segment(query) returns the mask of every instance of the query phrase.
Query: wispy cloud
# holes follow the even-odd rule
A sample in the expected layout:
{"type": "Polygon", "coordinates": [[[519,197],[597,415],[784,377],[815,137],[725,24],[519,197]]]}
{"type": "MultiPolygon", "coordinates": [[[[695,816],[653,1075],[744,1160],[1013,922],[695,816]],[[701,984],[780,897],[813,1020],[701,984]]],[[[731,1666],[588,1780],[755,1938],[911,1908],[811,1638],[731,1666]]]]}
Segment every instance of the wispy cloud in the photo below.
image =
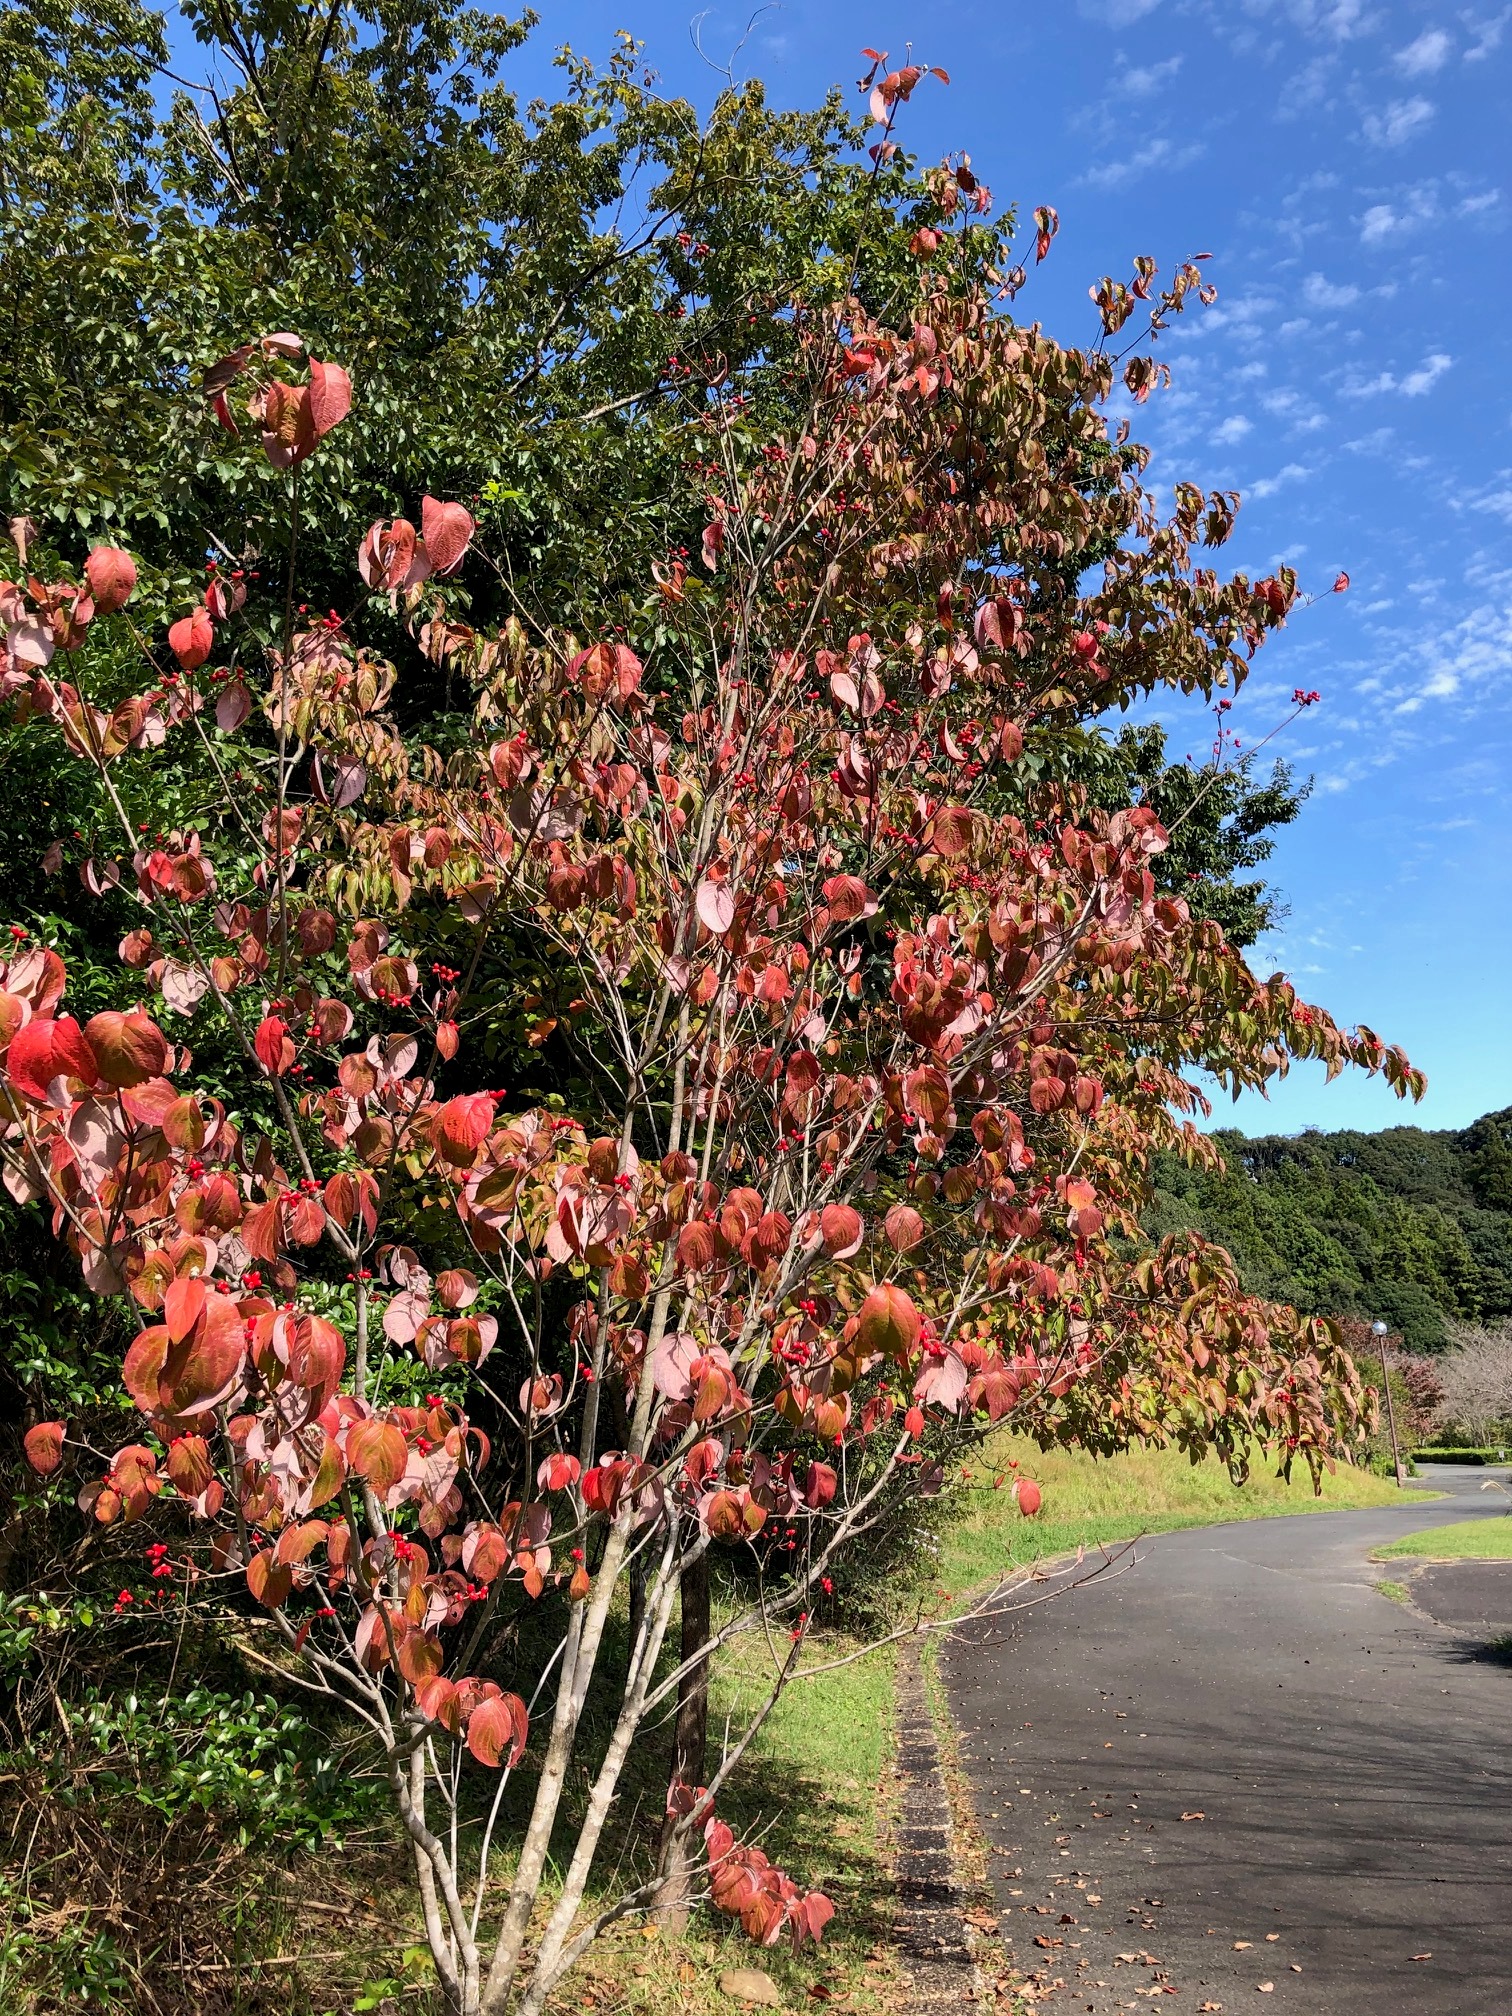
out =
{"type": "Polygon", "coordinates": [[[1225,419],[1212,433],[1211,440],[1215,445],[1229,445],[1241,441],[1252,431],[1253,423],[1244,416],[1235,414],[1225,419]]]}
{"type": "Polygon", "coordinates": [[[1442,213],[1439,185],[1432,179],[1401,190],[1391,201],[1383,201],[1367,208],[1360,220],[1360,237],[1366,245],[1382,244],[1403,233],[1420,228],[1437,220],[1442,213]]]}
{"type": "Polygon", "coordinates": [[[1119,187],[1157,169],[1172,174],[1201,157],[1203,147],[1194,143],[1179,147],[1168,138],[1157,137],[1126,158],[1097,165],[1087,170],[1079,180],[1087,187],[1106,190],[1119,187]]]}
{"type": "Polygon", "coordinates": [[[1451,47],[1451,38],[1443,29],[1432,28],[1424,31],[1410,43],[1396,52],[1392,60],[1398,69],[1409,78],[1434,74],[1447,62],[1451,47]]]}
{"type": "Polygon", "coordinates": [[[1352,284],[1330,284],[1321,273],[1313,273],[1303,282],[1303,297],[1309,306],[1324,310],[1348,308],[1359,299],[1360,289],[1352,284]]]}
{"type": "Polygon", "coordinates": [[[1130,96],[1143,97],[1152,95],[1180,71],[1184,58],[1178,54],[1155,63],[1131,68],[1120,74],[1116,80],[1117,87],[1130,96]]]}
{"type": "Polygon", "coordinates": [[[1474,20],[1465,16],[1467,29],[1478,38],[1476,42],[1466,50],[1464,60],[1468,62],[1483,61],[1500,46],[1506,26],[1512,19],[1512,7],[1503,7],[1499,13],[1484,20],[1474,20]]]}
{"type": "Polygon", "coordinates": [[[1086,17],[1100,21],[1115,29],[1130,26],[1154,11],[1160,0],[1079,0],[1079,11],[1086,17]]]}
{"type": "Polygon", "coordinates": [[[1274,494],[1286,484],[1306,478],[1310,472],[1306,466],[1296,463],[1288,463],[1273,476],[1261,479],[1249,486],[1248,495],[1255,499],[1264,499],[1274,494]]]}
{"type": "Polygon", "coordinates": [[[1431,353],[1419,367],[1399,379],[1389,371],[1384,371],[1369,381],[1346,384],[1343,389],[1346,397],[1359,398],[1394,394],[1407,397],[1424,396],[1452,366],[1452,359],[1446,353],[1431,353]]]}
{"type": "Polygon", "coordinates": [[[1431,102],[1421,97],[1415,96],[1408,99],[1392,101],[1379,111],[1366,115],[1362,129],[1366,138],[1373,146],[1398,147],[1423,130],[1435,117],[1435,108],[1431,102]]]}

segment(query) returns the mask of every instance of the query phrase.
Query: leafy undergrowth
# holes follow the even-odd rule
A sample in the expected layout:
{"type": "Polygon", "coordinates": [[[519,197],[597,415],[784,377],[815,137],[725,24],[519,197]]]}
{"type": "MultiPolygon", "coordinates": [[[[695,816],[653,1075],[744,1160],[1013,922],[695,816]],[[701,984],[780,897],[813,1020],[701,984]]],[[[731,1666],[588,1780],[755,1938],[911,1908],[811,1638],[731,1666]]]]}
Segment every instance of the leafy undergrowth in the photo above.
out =
{"type": "Polygon", "coordinates": [[[1451,1524],[1408,1535],[1376,1550],[1375,1558],[1412,1556],[1438,1560],[1457,1559],[1512,1560],[1512,1517],[1499,1517],[1451,1524]]]}
{"type": "MultiPolygon", "coordinates": [[[[117,1694],[93,1682],[67,1703],[45,1684],[17,1689],[0,1774],[0,1831],[9,1839],[8,1876],[0,1879],[0,2010],[10,2016],[369,2016],[431,2016],[438,2003],[414,1897],[409,1856],[379,1789],[359,1775],[340,1724],[319,1731],[264,1668],[245,1666],[238,1642],[207,1636],[184,1662],[203,1675],[186,1700],[163,1707],[164,1648],[115,1627],[117,1694]]],[[[791,2005],[833,2005],[865,2014],[886,2007],[896,1970],[886,1944],[891,1905],[885,1834],[891,1807],[892,1665],[885,1653],[843,1669],[840,1680],[799,1681],[780,1701],[719,1805],[736,1832],[835,1900],[839,1913],[821,1948],[755,1950],[732,1920],[701,1912],[678,1939],[637,1918],[611,1931],[551,2004],[552,2016],[588,2008],[618,2016],[730,2010],[718,1979],[730,1967],[763,1967],[791,2005]]],[[[646,1874],[655,1853],[670,1745],[670,1728],[648,1731],[624,1783],[602,1868],[608,1892],[646,1874]]],[[[714,1741],[764,1696],[773,1657],[764,1640],[747,1639],[720,1675],[714,1705],[714,1741]]],[[[463,1833],[476,1828],[495,1781],[469,1764],[463,1775],[463,1833]]],[[[510,1783],[504,1816],[520,1819],[532,1790],[528,1770],[510,1783]]],[[[813,1653],[814,1664],[856,1649],[831,1637],[813,1653]]],[[[574,1819],[567,1811],[555,1851],[565,1866],[574,1819]]],[[[508,1857],[493,1864],[494,1885],[508,1882],[508,1857]]]]}

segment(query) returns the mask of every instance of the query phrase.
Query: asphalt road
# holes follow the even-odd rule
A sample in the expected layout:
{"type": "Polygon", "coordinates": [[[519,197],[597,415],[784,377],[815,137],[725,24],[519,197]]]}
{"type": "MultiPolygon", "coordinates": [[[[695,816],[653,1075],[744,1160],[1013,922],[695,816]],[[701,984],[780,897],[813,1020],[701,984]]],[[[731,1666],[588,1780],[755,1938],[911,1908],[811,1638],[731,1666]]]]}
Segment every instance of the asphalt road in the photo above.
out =
{"type": "MultiPolygon", "coordinates": [[[[1377,1593],[1376,1579],[1409,1580],[1410,1563],[1370,1564],[1367,1552],[1415,1527],[1504,1514],[1506,1499],[1477,1489],[1487,1473],[1441,1468],[1432,1481],[1454,1498],[1375,1511],[1285,1517],[1163,1535],[1138,1544],[1134,1560],[1031,1609],[964,1627],[944,1650],[941,1664],[981,1825],[989,1841],[1002,1945],[984,1954],[1031,1972],[1043,2004],[1057,2011],[1285,2009],[1304,2016],[1505,2016],[1512,1993],[1512,1667],[1485,1653],[1486,1630],[1446,1623],[1377,1593]]],[[[1505,1601],[1465,1596],[1462,1576],[1451,1609],[1506,1616],[1505,1601]]],[[[1478,1572],[1501,1587],[1512,1564],[1478,1572]]]]}

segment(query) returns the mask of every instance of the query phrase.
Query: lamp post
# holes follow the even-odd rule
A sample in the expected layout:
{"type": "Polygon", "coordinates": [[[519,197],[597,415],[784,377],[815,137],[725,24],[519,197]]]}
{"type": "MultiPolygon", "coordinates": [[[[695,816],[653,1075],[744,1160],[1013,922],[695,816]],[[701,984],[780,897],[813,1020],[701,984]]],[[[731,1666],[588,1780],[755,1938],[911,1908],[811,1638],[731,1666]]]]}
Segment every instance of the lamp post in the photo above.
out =
{"type": "Polygon", "coordinates": [[[1381,1358],[1382,1375],[1393,1453],[1396,1480],[1399,1488],[1405,1488],[1405,1478],[1398,1439],[1385,1345],[1388,1327],[1384,1321],[1377,1319],[1371,1323],[1371,1330],[1377,1341],[1381,1358]]]}

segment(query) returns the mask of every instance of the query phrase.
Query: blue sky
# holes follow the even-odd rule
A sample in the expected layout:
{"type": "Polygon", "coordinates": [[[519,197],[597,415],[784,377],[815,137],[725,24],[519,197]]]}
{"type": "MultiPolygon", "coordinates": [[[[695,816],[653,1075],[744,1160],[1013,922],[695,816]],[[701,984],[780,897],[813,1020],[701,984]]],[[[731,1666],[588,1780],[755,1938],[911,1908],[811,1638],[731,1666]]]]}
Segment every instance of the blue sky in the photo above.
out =
{"type": "MultiPolygon", "coordinates": [[[[1259,962],[1288,970],[1313,1000],[1402,1044],[1430,1076],[1429,1097],[1411,1112],[1366,1079],[1297,1072],[1271,1095],[1214,1114],[1253,1132],[1397,1124],[1455,1126],[1512,1101],[1512,405],[1507,314],[1512,266],[1512,3],[1413,4],[1413,0],[871,0],[786,0],[757,14],[721,3],[702,15],[703,51],[762,79],[776,103],[811,104],[830,82],[854,85],[864,44],[946,67],[953,83],[916,94],[902,136],[926,158],[965,146],[1000,205],[1053,203],[1063,224],[1053,254],[1017,305],[1065,341],[1089,341],[1096,327],[1087,287],[1143,251],[1168,268],[1185,253],[1209,251],[1220,302],[1182,325],[1162,350],[1175,382],[1137,415],[1137,433],[1156,449],[1149,480],[1240,488],[1246,501],[1228,555],[1256,574],[1285,558],[1319,592],[1346,568],[1353,588],[1299,616],[1264,653],[1233,717],[1246,744],[1271,730],[1294,686],[1320,689],[1324,701],[1274,746],[1317,780],[1313,799],[1279,844],[1272,871],[1292,910],[1259,962]]],[[[546,86],[549,51],[563,42],[597,56],[622,25],[640,37],[667,87],[707,102],[719,79],[692,47],[689,0],[537,0],[543,23],[520,62],[521,87],[546,86]]],[[[1212,734],[1201,715],[1171,715],[1174,753],[1201,755],[1212,734]]]]}

